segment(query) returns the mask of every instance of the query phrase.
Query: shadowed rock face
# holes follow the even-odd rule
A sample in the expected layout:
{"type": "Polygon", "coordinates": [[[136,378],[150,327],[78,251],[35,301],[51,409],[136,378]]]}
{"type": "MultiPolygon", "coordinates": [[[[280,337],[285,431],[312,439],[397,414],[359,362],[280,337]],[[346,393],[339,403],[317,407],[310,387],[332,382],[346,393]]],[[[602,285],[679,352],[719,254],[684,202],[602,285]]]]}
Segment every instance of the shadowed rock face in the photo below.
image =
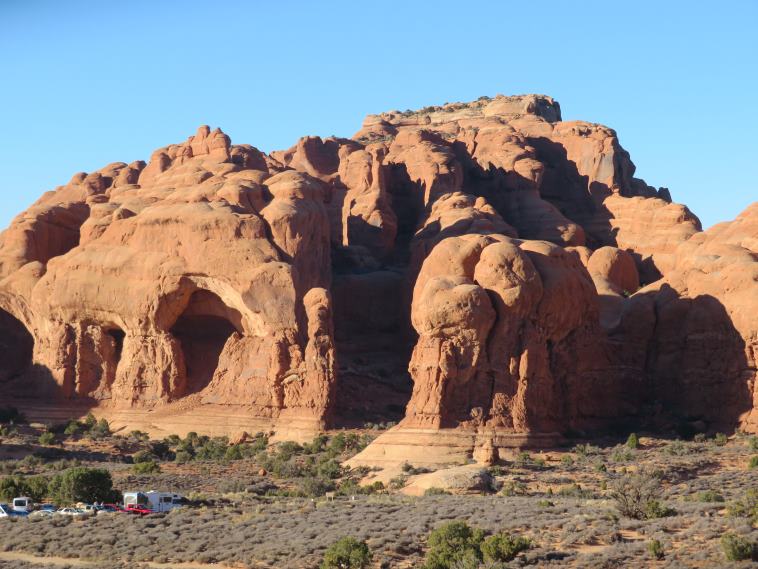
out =
{"type": "Polygon", "coordinates": [[[758,333],[758,206],[754,204],[734,221],[702,232],[696,216],[634,176],[634,166],[611,129],[581,121],[562,122],[557,101],[529,94],[370,116],[352,139],[305,137],[290,149],[266,155],[248,145],[233,145],[223,132],[203,127],[185,142],[156,150],[148,162],[114,163],[97,172],[76,174],[69,183],[45,194],[0,236],[0,390],[24,408],[91,409],[124,424],[174,431],[270,427],[289,437],[305,437],[323,428],[392,420],[401,422],[355,460],[366,462],[412,458],[428,462],[495,458],[500,447],[548,442],[563,433],[636,427],[669,428],[688,423],[710,428],[758,430],[755,352],[758,333]]]}

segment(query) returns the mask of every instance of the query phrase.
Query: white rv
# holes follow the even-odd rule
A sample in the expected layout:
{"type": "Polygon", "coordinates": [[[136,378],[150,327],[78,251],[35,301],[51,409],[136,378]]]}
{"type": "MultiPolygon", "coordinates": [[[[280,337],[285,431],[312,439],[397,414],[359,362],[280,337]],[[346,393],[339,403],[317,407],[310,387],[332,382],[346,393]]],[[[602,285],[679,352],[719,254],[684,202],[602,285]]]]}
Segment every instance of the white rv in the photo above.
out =
{"type": "Polygon", "coordinates": [[[156,512],[165,512],[184,505],[186,500],[180,495],[168,492],[147,491],[149,492],[128,492],[123,494],[123,505],[125,509],[131,506],[141,506],[156,512]]]}

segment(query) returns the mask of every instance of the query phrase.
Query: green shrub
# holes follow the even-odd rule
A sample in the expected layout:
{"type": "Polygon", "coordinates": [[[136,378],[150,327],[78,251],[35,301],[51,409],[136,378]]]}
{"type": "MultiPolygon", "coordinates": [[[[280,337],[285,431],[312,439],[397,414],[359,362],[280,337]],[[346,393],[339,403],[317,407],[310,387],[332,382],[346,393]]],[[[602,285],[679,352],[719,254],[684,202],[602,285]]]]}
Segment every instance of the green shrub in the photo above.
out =
{"type": "Polygon", "coordinates": [[[426,555],[424,569],[450,569],[459,563],[470,563],[474,561],[481,561],[482,555],[480,547],[484,538],[483,530],[470,528],[465,522],[455,521],[444,524],[430,533],[428,541],[428,549],[426,555]]]}
{"type": "Polygon", "coordinates": [[[42,501],[47,496],[48,490],[48,479],[43,476],[23,477],[25,476],[11,476],[0,480],[0,500],[7,502],[11,502],[14,498],[24,496],[30,497],[33,501],[38,502],[42,501]]]}
{"type": "Polygon", "coordinates": [[[91,412],[87,414],[83,423],[84,428],[89,431],[97,425],[97,419],[91,412]]]}
{"type": "Polygon", "coordinates": [[[732,533],[727,533],[721,537],[721,546],[728,561],[737,561],[748,560],[756,557],[756,546],[746,538],[732,533]]]}
{"type": "Polygon", "coordinates": [[[54,433],[50,432],[51,431],[46,431],[39,436],[38,440],[39,444],[47,446],[55,444],[56,441],[54,433]]]}
{"type": "Polygon", "coordinates": [[[64,430],[64,434],[68,436],[73,436],[77,435],[81,433],[83,429],[81,424],[77,421],[73,419],[69,421],[64,430]]]}
{"type": "Polygon", "coordinates": [[[758,455],[751,457],[748,463],[748,467],[749,469],[753,469],[758,468],[758,455]]]}
{"type": "Polygon", "coordinates": [[[111,476],[110,472],[104,469],[92,469],[84,467],[76,467],[57,475],[50,480],[48,491],[49,497],[59,504],[71,504],[79,502],[91,503],[96,501],[105,502],[120,502],[120,494],[113,489],[111,476]]]}
{"type": "Polygon", "coordinates": [[[298,483],[298,489],[300,494],[307,497],[319,497],[324,496],[326,492],[333,491],[335,487],[334,483],[330,480],[317,477],[308,477],[301,479],[298,483]]]}
{"type": "Polygon", "coordinates": [[[527,486],[523,483],[518,481],[509,481],[505,483],[500,491],[501,495],[510,497],[515,496],[523,496],[528,494],[527,486]]]}
{"type": "Polygon", "coordinates": [[[160,465],[156,462],[151,459],[135,463],[131,470],[136,474],[141,475],[146,475],[159,473],[161,470],[160,465]]]}
{"type": "Polygon", "coordinates": [[[672,516],[676,514],[676,510],[664,504],[657,500],[653,499],[648,501],[645,505],[644,514],[644,519],[655,519],[672,516]]]}
{"type": "Polygon", "coordinates": [[[91,437],[96,438],[103,438],[109,436],[111,433],[110,427],[108,421],[104,418],[102,418],[93,425],[88,428],[89,433],[91,437]]]}
{"type": "Polygon", "coordinates": [[[724,497],[716,491],[711,490],[701,491],[703,492],[698,493],[697,497],[698,501],[703,502],[724,502],[724,497]]]}
{"type": "Polygon", "coordinates": [[[450,495],[451,493],[448,491],[441,488],[435,487],[429,487],[431,488],[427,488],[424,492],[424,496],[450,495]]]}
{"type": "Polygon", "coordinates": [[[152,461],[155,459],[154,455],[149,451],[145,450],[141,450],[134,454],[132,457],[133,462],[136,464],[152,461]]]}
{"type": "Polygon", "coordinates": [[[750,450],[754,451],[758,451],[758,436],[750,436],[748,440],[748,446],[750,450]]]}
{"type": "Polygon", "coordinates": [[[651,556],[656,559],[660,560],[664,558],[665,554],[664,549],[662,544],[659,540],[655,539],[647,543],[647,549],[651,556]]]}
{"type": "Polygon", "coordinates": [[[531,540],[523,537],[513,537],[507,534],[501,533],[489,537],[484,540],[481,545],[481,552],[485,562],[507,562],[512,560],[521,552],[529,549],[532,544],[531,540]]]}
{"type": "Polygon", "coordinates": [[[714,438],[714,443],[718,446],[723,446],[727,444],[728,440],[727,436],[723,433],[717,433],[714,438]]]}
{"type": "Polygon", "coordinates": [[[758,489],[752,488],[753,489],[748,489],[743,497],[729,504],[728,509],[728,513],[732,516],[749,518],[752,523],[758,523],[758,489]]]}
{"type": "Polygon", "coordinates": [[[639,446],[639,441],[638,437],[636,433],[631,433],[628,438],[626,442],[626,446],[630,449],[635,450],[640,447],[639,446]]]}
{"type": "Polygon", "coordinates": [[[328,548],[325,553],[321,565],[321,569],[364,569],[369,566],[372,559],[372,555],[365,541],[360,541],[351,537],[343,537],[328,548]]]}

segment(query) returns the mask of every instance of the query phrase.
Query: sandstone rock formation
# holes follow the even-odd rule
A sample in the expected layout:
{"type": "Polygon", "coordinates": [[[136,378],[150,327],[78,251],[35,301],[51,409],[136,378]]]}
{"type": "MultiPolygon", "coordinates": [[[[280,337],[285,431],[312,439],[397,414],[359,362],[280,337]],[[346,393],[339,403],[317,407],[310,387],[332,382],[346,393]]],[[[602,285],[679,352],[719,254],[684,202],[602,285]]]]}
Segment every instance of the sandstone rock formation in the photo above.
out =
{"type": "Polygon", "coordinates": [[[656,190],[634,176],[634,166],[611,128],[579,121],[562,122],[559,104],[545,95],[491,98],[368,117],[353,139],[306,137],[287,150],[265,154],[248,145],[233,145],[223,132],[203,127],[185,142],[156,150],[148,162],[114,163],[45,194],[0,235],[0,392],[34,417],[48,418],[93,410],[118,424],[169,432],[196,430],[230,434],[269,429],[286,438],[305,438],[324,428],[399,421],[355,459],[354,463],[494,461],[506,447],[550,444],[566,434],[641,428],[758,429],[756,354],[758,343],[758,203],[732,222],[702,231],[698,219],[663,188],[656,190]]]}

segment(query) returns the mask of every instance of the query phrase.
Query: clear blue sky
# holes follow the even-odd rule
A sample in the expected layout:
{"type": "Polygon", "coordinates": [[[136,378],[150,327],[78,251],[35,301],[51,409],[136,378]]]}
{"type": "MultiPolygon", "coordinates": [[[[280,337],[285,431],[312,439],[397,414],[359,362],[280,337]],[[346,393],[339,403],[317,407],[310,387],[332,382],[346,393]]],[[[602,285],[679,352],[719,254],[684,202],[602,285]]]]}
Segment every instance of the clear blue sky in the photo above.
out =
{"type": "Polygon", "coordinates": [[[303,134],[351,136],[366,114],[471,99],[484,95],[542,92],[559,99],[565,118],[599,122],[615,128],[638,168],[636,173],[652,185],[670,187],[675,201],[687,203],[706,225],[732,218],[758,196],[755,165],[758,161],[758,32],[758,1],[542,2],[415,1],[345,2],[266,1],[262,2],[159,1],[104,2],[0,0],[0,105],[5,129],[0,141],[0,226],[4,227],[44,191],[66,182],[76,171],[91,171],[111,162],[147,159],[154,148],[186,139],[201,124],[220,126],[238,143],[249,143],[266,151],[289,147],[303,134]]]}

